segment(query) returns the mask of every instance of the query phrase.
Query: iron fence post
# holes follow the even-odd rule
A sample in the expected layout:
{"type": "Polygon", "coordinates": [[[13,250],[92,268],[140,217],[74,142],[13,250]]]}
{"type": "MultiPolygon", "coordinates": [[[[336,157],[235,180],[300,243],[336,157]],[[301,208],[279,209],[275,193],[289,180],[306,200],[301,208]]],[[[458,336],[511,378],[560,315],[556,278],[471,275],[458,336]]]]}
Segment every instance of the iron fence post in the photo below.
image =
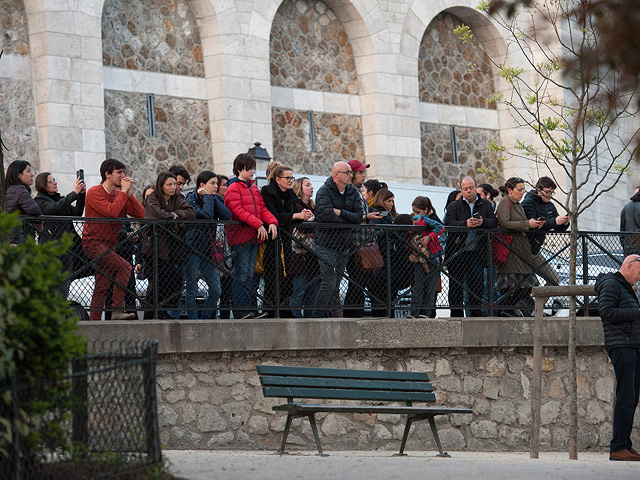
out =
{"type": "Polygon", "coordinates": [[[144,391],[144,408],[146,435],[146,444],[148,457],[152,460],[154,465],[161,465],[162,457],[159,434],[159,428],[157,412],[156,379],[156,361],[158,349],[158,343],[155,341],[149,344],[144,350],[142,355],[143,361],[142,368],[144,391]]]}
{"type": "MultiPolygon", "coordinates": [[[[280,318],[280,307],[281,285],[280,276],[281,278],[281,272],[285,272],[284,267],[281,261],[284,262],[284,255],[281,256],[283,245],[281,242],[281,237],[279,233],[275,239],[275,263],[276,267],[275,272],[275,291],[274,298],[275,306],[275,311],[274,318],[280,318]]],[[[263,311],[264,309],[264,304],[265,300],[268,301],[266,297],[263,301],[263,311]]],[[[267,276],[265,271],[265,281],[267,276]]]]}
{"type": "Polygon", "coordinates": [[[88,445],[88,363],[86,357],[72,359],[72,371],[73,375],[72,392],[72,410],[73,414],[72,427],[72,442],[84,445],[88,445]]]}
{"type": "MultiPolygon", "coordinates": [[[[582,257],[582,275],[583,285],[588,285],[588,252],[587,239],[586,235],[581,235],[582,257]]],[[[583,299],[583,303],[585,310],[584,316],[589,316],[589,297],[585,296],[583,299]]]]}
{"type": "Polygon", "coordinates": [[[159,318],[159,310],[158,306],[159,300],[159,290],[158,259],[158,246],[156,224],[154,221],[151,226],[152,227],[153,251],[153,273],[152,277],[153,287],[153,304],[154,318],[157,319],[159,318]]]}
{"type": "Polygon", "coordinates": [[[494,316],[494,277],[493,273],[494,271],[494,267],[492,255],[492,243],[494,240],[492,235],[490,231],[486,231],[487,239],[487,253],[488,258],[487,277],[487,290],[488,312],[489,316],[494,316]]]}
{"type": "Polygon", "coordinates": [[[390,248],[389,233],[389,229],[384,229],[384,233],[386,242],[386,273],[387,309],[387,316],[392,318],[392,300],[391,277],[391,267],[390,248]]]}

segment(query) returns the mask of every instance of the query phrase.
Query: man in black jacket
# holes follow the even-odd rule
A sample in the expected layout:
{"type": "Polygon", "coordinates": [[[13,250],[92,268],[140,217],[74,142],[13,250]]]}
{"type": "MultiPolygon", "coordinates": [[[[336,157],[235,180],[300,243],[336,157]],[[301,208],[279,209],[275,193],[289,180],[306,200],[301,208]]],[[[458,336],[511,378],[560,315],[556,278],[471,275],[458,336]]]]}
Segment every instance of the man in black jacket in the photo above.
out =
{"type": "Polygon", "coordinates": [[[550,267],[548,263],[540,254],[541,247],[544,243],[547,231],[553,230],[561,232],[566,231],[569,226],[569,219],[568,215],[560,216],[555,205],[551,200],[555,193],[557,186],[551,178],[547,177],[541,177],[537,182],[534,190],[529,191],[521,203],[528,219],[544,220],[544,224],[538,229],[531,229],[527,234],[531,247],[531,252],[535,257],[537,273],[547,281],[547,284],[558,285],[559,279],[557,272],[550,267]]]}
{"type": "Polygon", "coordinates": [[[638,403],[640,390],[640,304],[632,288],[640,279],[640,255],[631,255],[626,257],[618,272],[599,275],[594,288],[598,294],[599,309],[604,331],[605,347],[612,363],[616,378],[616,401],[614,409],[613,430],[613,437],[610,443],[610,460],[640,461],[640,455],[633,449],[630,437],[636,408],[638,403]]]}
{"type": "MultiPolygon", "coordinates": [[[[353,237],[352,229],[320,227],[316,229],[315,247],[317,252],[320,267],[321,281],[316,298],[315,305],[321,309],[315,309],[314,316],[319,317],[327,316],[327,308],[331,306],[335,297],[339,295],[339,286],[347,263],[350,247],[353,237]]],[[[319,189],[316,195],[315,220],[318,224],[358,224],[362,221],[363,211],[359,193],[352,185],[353,171],[347,162],[338,162],[333,165],[332,174],[319,189]]]]}
{"type": "Polygon", "coordinates": [[[640,187],[637,187],[629,201],[622,210],[620,217],[620,232],[635,232],[635,234],[620,235],[620,238],[625,257],[632,254],[640,254],[640,187]]]}
{"type": "Polygon", "coordinates": [[[482,300],[484,279],[484,268],[488,265],[487,248],[487,234],[480,230],[496,228],[498,224],[491,203],[478,195],[475,179],[470,176],[465,176],[461,181],[462,198],[453,202],[448,205],[444,221],[445,225],[451,227],[459,227],[456,231],[449,231],[445,251],[445,264],[448,268],[449,276],[449,303],[451,311],[451,317],[463,317],[463,287],[468,293],[468,306],[471,317],[482,316],[481,304],[482,300]],[[465,232],[459,229],[466,228],[465,232]]]}

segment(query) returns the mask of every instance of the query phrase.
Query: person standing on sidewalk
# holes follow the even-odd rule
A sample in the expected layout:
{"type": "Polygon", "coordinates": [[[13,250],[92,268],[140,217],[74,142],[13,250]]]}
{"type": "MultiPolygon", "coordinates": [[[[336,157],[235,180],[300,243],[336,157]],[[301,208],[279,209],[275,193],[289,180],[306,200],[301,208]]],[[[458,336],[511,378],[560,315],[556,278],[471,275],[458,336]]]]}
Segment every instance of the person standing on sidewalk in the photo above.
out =
{"type": "MultiPolygon", "coordinates": [[[[83,230],[83,248],[88,258],[96,261],[95,285],[91,305],[90,320],[99,322],[112,277],[114,281],[112,306],[115,311],[111,315],[112,320],[132,319],[136,314],[123,312],[124,304],[125,288],[128,284],[133,266],[114,251],[122,222],[102,222],[89,220],[85,222],[83,230]]],[[[102,182],[88,190],[86,195],[85,216],[89,218],[123,218],[127,215],[136,218],[144,218],[145,210],[132,193],[133,180],[125,175],[125,165],[116,159],[108,159],[101,163],[100,171],[102,182]]]]}
{"type": "Polygon", "coordinates": [[[638,404],[640,389],[640,304],[632,287],[640,280],[640,255],[630,255],[625,258],[618,272],[599,275],[594,286],[598,295],[599,309],[604,331],[605,347],[613,366],[616,379],[616,399],[613,418],[613,437],[610,443],[610,460],[627,461],[640,461],[640,455],[632,447],[631,436],[635,411],[638,404]]]}

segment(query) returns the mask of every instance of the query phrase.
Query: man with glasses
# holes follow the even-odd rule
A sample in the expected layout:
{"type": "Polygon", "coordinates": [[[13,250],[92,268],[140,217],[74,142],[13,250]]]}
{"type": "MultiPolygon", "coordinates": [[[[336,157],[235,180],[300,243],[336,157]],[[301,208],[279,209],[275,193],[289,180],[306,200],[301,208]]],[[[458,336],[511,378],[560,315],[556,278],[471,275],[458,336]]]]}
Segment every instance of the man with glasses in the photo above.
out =
{"type": "MultiPolygon", "coordinates": [[[[352,241],[352,233],[350,228],[331,228],[319,226],[316,230],[315,244],[319,259],[321,281],[315,301],[316,309],[314,313],[315,317],[326,317],[334,299],[340,295],[339,287],[348,259],[350,246],[352,241]]],[[[316,224],[331,224],[340,225],[358,224],[362,221],[363,211],[359,193],[352,183],[353,171],[347,162],[338,162],[333,165],[332,174],[319,189],[316,196],[315,218],[316,224]]]]}
{"type": "Polygon", "coordinates": [[[478,229],[492,229],[498,227],[498,221],[494,213],[492,204],[478,195],[476,181],[472,176],[466,176],[460,181],[461,198],[450,203],[447,207],[444,222],[446,226],[458,227],[456,231],[451,230],[448,234],[448,238],[445,249],[445,262],[450,276],[448,297],[450,306],[451,317],[464,317],[463,307],[464,289],[468,294],[467,306],[471,317],[477,317],[482,316],[481,305],[483,290],[484,269],[488,266],[487,245],[487,234],[482,232],[478,229]]]}
{"type": "Polygon", "coordinates": [[[531,252],[536,258],[536,266],[539,270],[536,272],[546,280],[548,284],[558,285],[559,279],[557,272],[546,263],[544,258],[540,254],[540,250],[545,241],[547,231],[554,230],[560,232],[566,231],[569,226],[569,219],[568,215],[560,216],[552,199],[555,193],[557,187],[554,181],[548,177],[541,177],[537,182],[534,190],[529,191],[521,203],[522,206],[528,219],[543,220],[543,225],[538,229],[531,229],[527,234],[531,247],[531,252]]]}
{"type": "Polygon", "coordinates": [[[634,449],[630,438],[634,421],[634,416],[640,394],[640,304],[632,287],[640,280],[640,255],[631,255],[626,257],[618,272],[601,274],[596,278],[595,289],[598,295],[599,311],[603,326],[605,348],[613,366],[616,379],[616,398],[613,415],[613,430],[610,445],[610,460],[625,461],[640,461],[640,454],[634,449]]]}
{"type": "Polygon", "coordinates": [[[620,235],[620,240],[623,247],[624,255],[627,256],[633,254],[640,254],[640,186],[634,190],[634,194],[623,208],[621,212],[620,221],[620,232],[635,232],[635,234],[620,235]]]}

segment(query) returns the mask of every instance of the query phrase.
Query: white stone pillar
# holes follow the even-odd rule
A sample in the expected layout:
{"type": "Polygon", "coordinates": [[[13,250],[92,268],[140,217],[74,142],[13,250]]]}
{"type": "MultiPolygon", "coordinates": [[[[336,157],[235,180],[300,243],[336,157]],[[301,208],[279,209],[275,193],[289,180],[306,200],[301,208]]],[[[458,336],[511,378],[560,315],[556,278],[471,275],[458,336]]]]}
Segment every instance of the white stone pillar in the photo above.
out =
{"type": "Polygon", "coordinates": [[[28,21],[36,106],[41,170],[49,170],[57,176],[61,192],[65,194],[73,188],[76,169],[84,169],[88,187],[100,182],[99,167],[101,162],[105,159],[104,108],[102,81],[102,50],[101,27],[102,4],[101,0],[90,0],[62,2],[55,0],[25,0],[28,21]]]}

